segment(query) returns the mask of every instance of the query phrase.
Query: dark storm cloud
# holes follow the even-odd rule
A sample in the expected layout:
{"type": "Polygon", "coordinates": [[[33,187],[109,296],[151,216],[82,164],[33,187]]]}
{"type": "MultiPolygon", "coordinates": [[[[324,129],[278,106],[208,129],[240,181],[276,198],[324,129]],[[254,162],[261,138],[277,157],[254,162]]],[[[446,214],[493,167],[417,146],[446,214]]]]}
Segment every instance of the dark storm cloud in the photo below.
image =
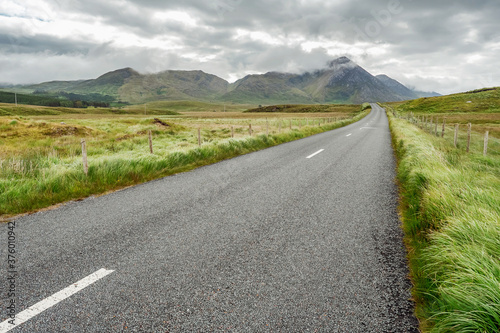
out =
{"type": "Polygon", "coordinates": [[[79,40],[63,39],[47,35],[29,36],[15,36],[4,34],[0,34],[0,48],[4,54],[9,54],[14,55],[20,53],[36,54],[48,52],[56,55],[67,54],[87,54],[92,50],[99,46],[93,43],[79,40]]]}
{"type": "MultiPolygon", "coordinates": [[[[249,72],[284,71],[300,71],[323,67],[327,60],[339,55],[348,55],[375,75],[380,71],[421,89],[450,91],[473,88],[486,81],[500,85],[496,79],[500,73],[494,64],[499,52],[500,8],[496,0],[464,1],[367,0],[343,1],[290,0],[284,1],[215,0],[210,2],[190,0],[180,1],[130,0],[126,1],[52,1],[52,6],[59,18],[66,15],[84,23],[115,27],[124,33],[142,40],[165,40],[164,44],[122,45],[111,35],[101,35],[88,39],[82,31],[82,36],[62,37],[39,31],[19,33],[0,24],[0,60],[17,52],[21,59],[36,58],[43,62],[44,56],[51,65],[60,56],[76,57],[75,66],[66,70],[67,77],[73,77],[79,73],[78,67],[86,70],[93,68],[92,73],[96,76],[107,70],[116,69],[121,64],[145,71],[172,69],[202,69],[225,78],[244,75],[249,72]],[[193,21],[188,22],[173,18],[158,19],[156,14],[165,12],[184,13],[193,21]],[[315,42],[311,47],[304,47],[304,42],[315,42]],[[458,79],[465,75],[470,77],[470,81],[458,79]],[[261,32],[256,37],[251,32],[261,32]]],[[[61,76],[64,68],[54,68],[61,76]]]]}

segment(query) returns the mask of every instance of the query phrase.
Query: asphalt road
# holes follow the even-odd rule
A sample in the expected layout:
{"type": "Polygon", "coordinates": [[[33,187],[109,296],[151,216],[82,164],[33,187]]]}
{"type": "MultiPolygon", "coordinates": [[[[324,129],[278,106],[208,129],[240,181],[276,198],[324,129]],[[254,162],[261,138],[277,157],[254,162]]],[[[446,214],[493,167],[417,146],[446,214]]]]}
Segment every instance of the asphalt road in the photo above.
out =
{"type": "MultiPolygon", "coordinates": [[[[148,183],[101,197],[68,204],[58,209],[15,219],[15,273],[16,313],[27,321],[15,327],[10,332],[197,332],[222,331],[245,332],[418,332],[413,313],[405,254],[397,211],[397,189],[395,183],[395,165],[386,114],[375,104],[373,111],[362,121],[343,128],[148,183]]],[[[8,290],[7,243],[8,225],[1,225],[1,278],[3,284],[0,322],[7,320],[8,290]]],[[[0,325],[0,333],[8,326],[5,322],[0,325]]]]}

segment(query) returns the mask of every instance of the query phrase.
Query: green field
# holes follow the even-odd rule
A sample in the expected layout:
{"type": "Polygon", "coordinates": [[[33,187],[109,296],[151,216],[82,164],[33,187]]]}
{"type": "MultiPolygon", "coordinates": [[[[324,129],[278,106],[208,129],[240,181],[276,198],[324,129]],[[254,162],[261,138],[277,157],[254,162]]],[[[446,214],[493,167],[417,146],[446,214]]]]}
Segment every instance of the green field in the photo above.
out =
{"type": "Polygon", "coordinates": [[[4,218],[10,215],[34,211],[56,204],[118,189],[261,149],[346,125],[366,115],[368,111],[362,112],[360,106],[349,108],[335,107],[327,113],[274,113],[270,115],[259,113],[242,113],[250,106],[230,104],[211,104],[196,102],[153,102],[148,104],[117,109],[72,109],[0,104],[0,200],[0,214],[4,218]],[[87,176],[83,173],[81,139],[86,139],[89,168],[87,176]],[[149,130],[152,134],[153,154],[149,147],[149,130]],[[198,130],[200,130],[202,145],[198,146],[198,130]]]}
{"type": "Polygon", "coordinates": [[[398,178],[401,190],[401,212],[409,255],[411,274],[414,285],[413,294],[417,304],[417,312],[423,332],[500,332],[500,142],[498,135],[500,104],[498,88],[448,96],[422,99],[401,103],[391,103],[387,105],[394,145],[398,158],[398,178]],[[486,157],[484,153],[484,134],[487,129],[491,134],[486,157]],[[467,153],[467,123],[472,123],[471,144],[467,153]],[[459,124],[458,142],[455,148],[455,124],[459,124]],[[446,121],[444,136],[442,130],[443,117],[446,121]],[[436,134],[436,121],[439,125],[436,134]]]}

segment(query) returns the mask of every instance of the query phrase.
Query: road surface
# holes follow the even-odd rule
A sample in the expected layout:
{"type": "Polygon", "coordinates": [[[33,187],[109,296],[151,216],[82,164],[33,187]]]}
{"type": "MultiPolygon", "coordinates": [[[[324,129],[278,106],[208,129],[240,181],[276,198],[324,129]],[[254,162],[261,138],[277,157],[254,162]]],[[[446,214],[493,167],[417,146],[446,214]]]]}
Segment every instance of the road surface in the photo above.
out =
{"type": "Polygon", "coordinates": [[[211,331],[258,332],[419,332],[413,313],[405,254],[397,211],[398,194],[395,182],[395,164],[387,118],[382,109],[374,104],[372,112],[365,119],[349,126],[117,192],[105,196],[67,204],[60,208],[17,219],[10,226],[15,232],[15,276],[9,275],[7,264],[8,225],[2,225],[1,273],[3,284],[0,332],[105,332],[206,332],[211,331]],[[15,287],[16,327],[8,323],[9,287],[15,287]]]}

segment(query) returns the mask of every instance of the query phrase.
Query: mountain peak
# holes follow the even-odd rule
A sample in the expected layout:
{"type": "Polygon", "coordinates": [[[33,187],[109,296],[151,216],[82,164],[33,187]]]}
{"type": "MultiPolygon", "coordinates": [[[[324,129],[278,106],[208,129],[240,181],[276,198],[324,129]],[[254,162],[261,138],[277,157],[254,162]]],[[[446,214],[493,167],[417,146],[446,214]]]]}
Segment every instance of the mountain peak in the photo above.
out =
{"type": "Polygon", "coordinates": [[[113,76],[114,77],[128,78],[128,77],[140,75],[137,71],[129,67],[125,67],[127,68],[124,68],[109,72],[104,74],[97,78],[97,79],[101,79],[101,78],[113,76]]]}
{"type": "Polygon", "coordinates": [[[328,65],[331,68],[333,68],[345,65],[357,65],[347,57],[343,56],[329,62],[328,65]]]}

